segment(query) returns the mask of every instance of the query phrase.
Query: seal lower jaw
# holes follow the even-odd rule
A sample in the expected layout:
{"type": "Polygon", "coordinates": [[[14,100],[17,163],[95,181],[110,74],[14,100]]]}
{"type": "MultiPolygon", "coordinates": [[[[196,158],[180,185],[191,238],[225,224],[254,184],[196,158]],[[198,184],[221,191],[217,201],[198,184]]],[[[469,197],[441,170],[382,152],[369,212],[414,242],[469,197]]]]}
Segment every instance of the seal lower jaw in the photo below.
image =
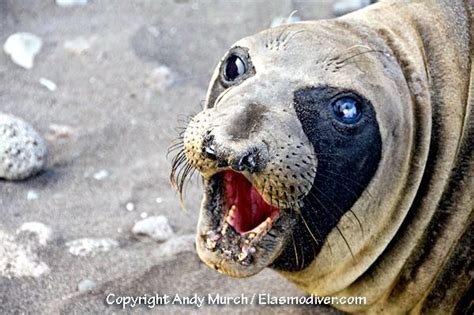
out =
{"type": "Polygon", "coordinates": [[[243,174],[232,171],[225,171],[216,174],[205,182],[205,192],[198,225],[198,233],[196,242],[198,255],[209,266],[222,273],[235,277],[247,277],[255,274],[271,264],[280,254],[291,232],[291,216],[286,212],[267,203],[243,174]]]}

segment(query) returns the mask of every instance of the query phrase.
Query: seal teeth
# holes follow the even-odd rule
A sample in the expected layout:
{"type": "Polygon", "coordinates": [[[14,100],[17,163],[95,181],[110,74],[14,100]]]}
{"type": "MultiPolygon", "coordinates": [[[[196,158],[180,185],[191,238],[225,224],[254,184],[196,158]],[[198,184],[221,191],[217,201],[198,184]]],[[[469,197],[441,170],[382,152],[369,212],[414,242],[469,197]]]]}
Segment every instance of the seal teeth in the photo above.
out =
{"type": "Polygon", "coordinates": [[[267,219],[251,231],[251,233],[260,234],[265,233],[270,230],[273,222],[273,218],[269,217],[267,219]]]}
{"type": "Polygon", "coordinates": [[[248,252],[243,250],[238,256],[238,261],[240,261],[240,262],[244,260],[246,257],[247,259],[248,253],[248,252]]]}
{"type": "Polygon", "coordinates": [[[232,224],[234,217],[235,211],[236,213],[237,207],[234,205],[232,205],[230,209],[229,208],[228,213],[225,220],[227,223],[232,224]]]}
{"type": "Polygon", "coordinates": [[[210,231],[206,234],[209,239],[213,241],[216,241],[220,239],[221,238],[221,234],[215,231],[211,231],[213,230],[210,231]]]}
{"type": "Polygon", "coordinates": [[[216,245],[216,241],[214,241],[208,238],[206,241],[206,248],[210,250],[211,250],[215,249],[216,245]]]}
{"type": "Polygon", "coordinates": [[[241,262],[245,260],[249,255],[249,254],[253,254],[256,252],[256,248],[252,246],[252,247],[247,246],[249,245],[245,245],[242,247],[242,251],[238,256],[238,261],[241,262]]]}
{"type": "Polygon", "coordinates": [[[211,231],[213,230],[206,232],[207,239],[206,237],[206,248],[210,250],[214,250],[216,246],[217,242],[221,237],[221,234],[215,231],[211,231]]]}
{"type": "Polygon", "coordinates": [[[227,230],[229,225],[233,225],[232,224],[234,218],[234,214],[237,209],[235,205],[232,205],[230,209],[228,211],[224,221],[221,234],[224,235],[226,234],[227,230]]]}
{"type": "Polygon", "coordinates": [[[225,221],[222,228],[221,233],[221,235],[225,235],[227,231],[229,225],[227,221],[225,221]]]}

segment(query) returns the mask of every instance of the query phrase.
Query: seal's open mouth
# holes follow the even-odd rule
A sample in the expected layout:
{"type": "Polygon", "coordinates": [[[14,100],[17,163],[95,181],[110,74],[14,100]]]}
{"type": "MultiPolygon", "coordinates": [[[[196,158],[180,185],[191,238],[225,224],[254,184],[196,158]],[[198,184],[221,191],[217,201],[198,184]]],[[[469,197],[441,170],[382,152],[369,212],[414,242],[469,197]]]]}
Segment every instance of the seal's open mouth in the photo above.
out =
{"type": "Polygon", "coordinates": [[[278,217],[280,213],[279,209],[267,203],[249,181],[240,173],[232,171],[226,171],[222,173],[223,183],[223,201],[224,207],[227,211],[225,220],[230,225],[241,235],[252,233],[260,234],[268,230],[272,224],[278,217]]]}
{"type": "Polygon", "coordinates": [[[261,193],[244,174],[230,170],[225,170],[214,175],[205,182],[205,192],[198,225],[197,248],[198,254],[205,263],[219,271],[232,276],[241,277],[253,275],[272,263],[280,253],[286,241],[290,228],[291,216],[268,202],[263,198],[261,193]]]}

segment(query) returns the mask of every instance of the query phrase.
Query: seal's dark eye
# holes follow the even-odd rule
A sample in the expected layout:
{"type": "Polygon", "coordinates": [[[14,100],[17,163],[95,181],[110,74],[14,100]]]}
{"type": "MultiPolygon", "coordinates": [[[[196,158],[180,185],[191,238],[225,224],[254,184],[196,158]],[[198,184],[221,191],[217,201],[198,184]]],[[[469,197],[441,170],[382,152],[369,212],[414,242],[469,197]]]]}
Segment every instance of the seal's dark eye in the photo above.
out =
{"type": "Polygon", "coordinates": [[[230,81],[234,80],[245,73],[247,70],[246,66],[244,62],[239,56],[235,55],[231,55],[226,61],[225,63],[224,74],[226,79],[230,81]]]}
{"type": "Polygon", "coordinates": [[[353,124],[359,121],[361,116],[361,105],[359,101],[352,97],[342,97],[333,102],[332,107],[335,115],[338,120],[344,123],[349,124],[353,124]]]}

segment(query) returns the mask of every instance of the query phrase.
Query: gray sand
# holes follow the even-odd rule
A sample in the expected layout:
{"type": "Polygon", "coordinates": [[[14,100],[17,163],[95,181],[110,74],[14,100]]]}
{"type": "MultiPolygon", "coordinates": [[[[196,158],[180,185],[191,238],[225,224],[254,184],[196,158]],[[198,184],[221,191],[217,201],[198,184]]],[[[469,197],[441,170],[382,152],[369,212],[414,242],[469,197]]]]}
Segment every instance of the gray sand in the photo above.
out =
{"type": "MultiPolygon", "coordinates": [[[[0,181],[0,240],[9,245],[7,255],[24,254],[31,259],[29,267],[47,266],[47,269],[36,269],[37,277],[20,275],[5,264],[0,272],[0,314],[20,313],[43,314],[91,314],[122,313],[119,308],[104,303],[107,293],[130,295],[159,294],[204,295],[218,293],[231,296],[264,293],[280,296],[298,296],[304,294],[273,271],[267,270],[250,279],[232,279],[217,273],[201,263],[193,250],[192,238],[197,220],[200,189],[197,179],[189,186],[186,196],[187,210],[181,209],[176,194],[168,183],[170,163],[165,154],[168,146],[177,134],[178,118],[199,111],[213,67],[231,44],[240,38],[268,27],[274,17],[287,16],[295,9],[302,20],[329,17],[331,1],[318,0],[310,1],[289,0],[269,1],[211,1],[91,0],[88,5],[66,8],[57,7],[52,0],[0,0],[0,43],[4,42],[10,34],[21,31],[31,32],[41,37],[44,43],[31,71],[16,66],[4,53],[0,52],[0,111],[18,116],[27,121],[48,141],[49,157],[46,169],[36,177],[20,182],[0,181]],[[132,226],[144,216],[167,216],[176,236],[163,243],[133,236],[132,226]],[[24,222],[42,222],[53,232],[44,246],[34,237],[19,237],[16,232],[24,222]],[[103,241],[100,246],[87,249],[85,256],[70,254],[71,241],[84,238],[103,241]],[[57,91],[51,91],[38,82],[43,77],[56,83],[57,91]]],[[[283,306],[275,307],[248,305],[198,308],[190,306],[158,306],[150,310],[146,308],[127,309],[124,313],[179,313],[232,313],[250,310],[278,314],[307,314],[333,312],[327,308],[308,306],[283,306]]]]}

